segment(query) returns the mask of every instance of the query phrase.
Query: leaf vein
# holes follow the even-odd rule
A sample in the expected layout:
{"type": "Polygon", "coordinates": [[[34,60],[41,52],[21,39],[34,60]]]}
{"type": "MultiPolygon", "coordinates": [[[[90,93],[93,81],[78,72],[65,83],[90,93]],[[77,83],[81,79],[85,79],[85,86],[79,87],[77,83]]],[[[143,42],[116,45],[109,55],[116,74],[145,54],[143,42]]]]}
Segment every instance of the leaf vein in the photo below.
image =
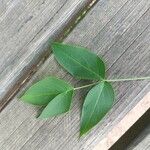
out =
{"type": "Polygon", "coordinates": [[[71,59],[75,62],[82,66],[82,67],[90,72],[91,72],[96,75],[100,80],[101,78],[101,77],[93,71],[93,70],[86,67],[77,61],[77,60],[70,56],[64,53],[64,55],[65,55],[71,59]]]}

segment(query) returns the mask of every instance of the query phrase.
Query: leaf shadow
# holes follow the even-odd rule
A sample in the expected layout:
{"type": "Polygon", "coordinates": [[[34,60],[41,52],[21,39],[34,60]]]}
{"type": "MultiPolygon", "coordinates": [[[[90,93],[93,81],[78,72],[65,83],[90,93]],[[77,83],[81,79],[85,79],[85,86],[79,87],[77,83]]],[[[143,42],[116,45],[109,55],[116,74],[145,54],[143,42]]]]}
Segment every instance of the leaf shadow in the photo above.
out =
{"type": "Polygon", "coordinates": [[[46,106],[41,106],[43,107],[36,107],[36,112],[37,112],[35,117],[38,118],[42,112],[45,107],[46,106]]]}

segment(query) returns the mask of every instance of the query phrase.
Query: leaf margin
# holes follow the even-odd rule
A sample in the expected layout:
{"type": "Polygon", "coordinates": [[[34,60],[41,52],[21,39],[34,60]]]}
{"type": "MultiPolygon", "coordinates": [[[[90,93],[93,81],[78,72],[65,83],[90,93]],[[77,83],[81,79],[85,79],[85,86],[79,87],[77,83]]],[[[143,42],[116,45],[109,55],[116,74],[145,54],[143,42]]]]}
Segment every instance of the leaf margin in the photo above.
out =
{"type": "MultiPolygon", "coordinates": [[[[69,90],[73,90],[74,88],[71,84],[66,82],[66,81],[53,76],[47,76],[49,77],[45,77],[44,79],[38,81],[29,87],[20,98],[20,99],[22,102],[30,104],[36,106],[45,106],[48,104],[36,104],[29,101],[31,100],[27,100],[26,97],[30,95],[34,97],[37,97],[35,95],[33,96],[30,92],[30,90],[34,90],[32,89],[37,88],[37,84],[39,86],[42,82],[48,79],[54,79],[56,81],[60,82],[60,83],[65,85],[66,91],[69,90]]],[[[57,93],[53,95],[57,95],[53,97],[55,97],[63,92],[65,92],[65,90],[60,93],[58,91],[57,93]]],[[[45,96],[51,95],[52,94],[49,94],[45,96]]],[[[49,100],[50,101],[53,99],[49,100]]]]}
{"type": "MultiPolygon", "coordinates": [[[[87,48],[76,45],[67,44],[60,42],[52,42],[51,44],[51,48],[55,57],[55,58],[60,65],[62,67],[73,76],[78,79],[93,80],[103,80],[105,78],[106,74],[106,68],[104,60],[100,57],[94,53],[92,52],[87,48]],[[90,68],[90,71],[89,71],[89,67],[88,69],[84,66],[86,69],[87,70],[90,72],[92,72],[94,74],[98,77],[96,78],[93,77],[91,78],[84,77],[84,78],[80,76],[77,76],[69,72],[67,67],[65,66],[63,66],[65,65],[61,63],[60,60],[59,61],[56,55],[54,46],[70,46],[70,47],[82,49],[84,51],[94,56],[95,56],[95,57],[99,63],[103,64],[102,65],[103,70],[104,68],[103,72],[104,74],[102,78],[100,74],[98,74],[92,70],[90,68]]],[[[82,63],[81,66],[83,66],[82,63]]]]}
{"type": "MultiPolygon", "coordinates": [[[[93,87],[92,88],[89,92],[88,90],[88,93],[85,99],[86,101],[86,99],[88,95],[88,94],[92,94],[90,93],[92,89],[93,89],[97,86],[102,83],[106,83],[109,84],[110,88],[111,87],[113,97],[113,101],[111,106],[100,120],[94,125],[89,129],[84,130],[86,131],[83,130],[82,132],[81,128],[82,126],[83,112],[83,108],[85,107],[85,100],[84,102],[82,108],[81,118],[80,125],[80,137],[81,137],[86,134],[86,133],[91,131],[91,129],[95,127],[103,118],[110,110],[112,107],[115,100],[115,92],[112,86],[109,82],[105,81],[101,81],[101,82],[93,87]]],[[[103,106],[102,107],[103,109],[103,106]]],[[[93,108],[92,109],[93,111],[93,108]]]]}
{"type": "Polygon", "coordinates": [[[71,106],[72,99],[74,94],[74,90],[72,89],[73,90],[69,90],[65,92],[61,93],[58,95],[47,104],[49,105],[46,106],[38,117],[40,119],[47,119],[47,118],[56,116],[66,113],[70,110],[71,106]],[[56,115],[57,114],[53,115],[50,115],[45,117],[45,111],[48,111],[46,110],[50,108],[48,108],[51,103],[54,103],[55,100],[58,100],[58,96],[59,97],[63,94],[68,94],[68,92],[71,92],[70,99],[70,103],[68,107],[68,110],[64,112],[62,112],[56,115]]]}

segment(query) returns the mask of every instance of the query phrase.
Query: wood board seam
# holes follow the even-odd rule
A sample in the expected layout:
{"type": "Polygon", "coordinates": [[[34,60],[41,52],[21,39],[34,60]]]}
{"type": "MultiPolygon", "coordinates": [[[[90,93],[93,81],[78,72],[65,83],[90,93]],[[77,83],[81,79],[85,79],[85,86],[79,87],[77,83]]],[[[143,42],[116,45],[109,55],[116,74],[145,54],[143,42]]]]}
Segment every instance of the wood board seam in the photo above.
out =
{"type": "MultiPolygon", "coordinates": [[[[30,68],[30,72],[25,74],[24,75],[18,82],[19,82],[19,86],[18,84],[13,86],[10,90],[10,91],[7,92],[7,95],[4,96],[0,104],[0,113],[14,97],[17,93],[19,91],[20,91],[24,84],[25,85],[27,83],[38,70],[39,66],[39,64],[42,65],[49,56],[48,57],[47,52],[45,56],[45,54],[40,57],[42,57],[38,62],[37,64],[31,67],[30,68]],[[12,90],[13,88],[13,92],[12,90]]],[[[75,14],[72,17],[71,21],[67,24],[61,33],[59,33],[59,36],[61,37],[56,37],[56,39],[61,39],[61,40],[67,36],[71,31],[80,21],[80,19],[83,19],[82,16],[85,16],[92,7],[96,4],[97,0],[89,0],[89,1],[88,5],[83,8],[75,14]],[[65,36],[62,32],[64,31],[67,31],[67,33],[65,36]],[[72,20],[75,18],[75,21],[72,20]],[[69,25],[72,24],[74,25],[69,25]],[[77,20],[79,21],[76,21],[77,20]]],[[[32,38],[32,39],[29,43],[32,41],[39,32],[32,38]]]]}

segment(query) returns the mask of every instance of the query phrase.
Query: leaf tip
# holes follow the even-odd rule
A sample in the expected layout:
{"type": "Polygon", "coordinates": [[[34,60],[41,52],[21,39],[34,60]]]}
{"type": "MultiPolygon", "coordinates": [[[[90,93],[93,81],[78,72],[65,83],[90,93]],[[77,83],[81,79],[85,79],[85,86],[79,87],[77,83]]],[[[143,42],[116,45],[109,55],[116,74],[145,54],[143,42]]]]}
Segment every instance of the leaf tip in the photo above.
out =
{"type": "Polygon", "coordinates": [[[87,133],[85,131],[81,130],[80,131],[79,138],[81,138],[87,133]]]}
{"type": "Polygon", "coordinates": [[[60,45],[62,43],[56,42],[52,42],[51,44],[52,50],[56,50],[55,49],[54,47],[60,45]]]}
{"type": "Polygon", "coordinates": [[[23,96],[18,96],[18,99],[21,101],[25,101],[25,95],[21,95],[23,96]]]}
{"type": "Polygon", "coordinates": [[[37,115],[36,118],[41,120],[46,119],[48,118],[46,117],[45,117],[41,114],[39,115],[37,115]]]}
{"type": "Polygon", "coordinates": [[[22,95],[20,98],[19,96],[19,100],[25,103],[33,104],[28,100],[28,99],[26,94],[22,95]]]}
{"type": "Polygon", "coordinates": [[[17,96],[17,100],[19,101],[22,101],[22,99],[23,101],[22,96],[17,96]]]}
{"type": "Polygon", "coordinates": [[[84,135],[83,134],[80,130],[79,138],[80,138],[84,135]]]}
{"type": "Polygon", "coordinates": [[[40,116],[42,115],[39,115],[35,117],[38,119],[44,119],[40,116]]]}

